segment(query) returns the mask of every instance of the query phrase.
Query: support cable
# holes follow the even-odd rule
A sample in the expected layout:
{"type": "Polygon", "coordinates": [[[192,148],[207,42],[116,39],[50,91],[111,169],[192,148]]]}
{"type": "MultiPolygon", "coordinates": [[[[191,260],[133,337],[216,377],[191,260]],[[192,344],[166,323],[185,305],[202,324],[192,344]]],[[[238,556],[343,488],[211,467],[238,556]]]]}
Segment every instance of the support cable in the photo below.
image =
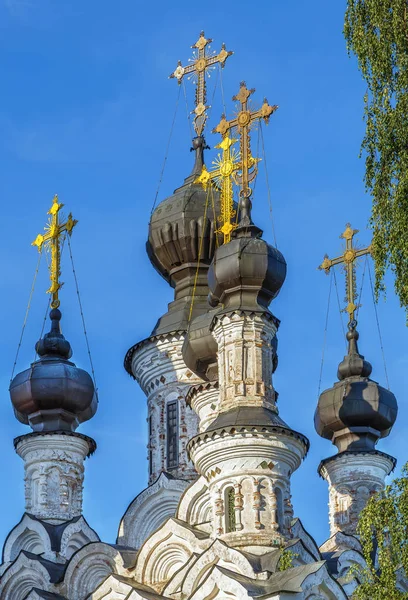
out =
{"type": "Polygon", "coordinates": [[[216,233],[217,227],[217,219],[215,206],[214,193],[213,187],[214,186],[210,185],[211,189],[211,199],[213,215],[214,232],[215,238],[215,245],[217,249],[219,247],[218,238],[218,233],[216,233]]]}
{"type": "Polygon", "coordinates": [[[18,345],[12,370],[10,380],[10,384],[13,379],[17,362],[24,335],[28,317],[31,306],[31,303],[40,266],[42,255],[42,250],[40,250],[38,258],[36,268],[30,292],[27,306],[24,319],[21,333],[18,345]]]}
{"type": "Polygon", "coordinates": [[[321,385],[323,372],[326,345],[327,337],[328,323],[330,308],[331,294],[332,290],[333,274],[333,269],[330,272],[330,283],[329,290],[327,307],[326,314],[324,334],[323,343],[322,355],[320,371],[317,397],[319,398],[320,396],[321,385]]]}
{"type": "MultiPolygon", "coordinates": [[[[49,295],[47,303],[46,309],[43,320],[39,339],[41,339],[43,336],[44,331],[48,313],[49,311],[51,300],[51,295],[49,295]]],[[[47,252],[45,252],[45,257],[47,262],[47,266],[49,270],[49,257],[47,252]]],[[[38,356],[37,351],[35,346],[35,350],[33,362],[35,361],[37,356],[38,356]]]]}
{"type": "Polygon", "coordinates": [[[274,240],[275,248],[278,248],[275,229],[273,216],[273,212],[271,196],[270,190],[269,177],[265,150],[263,133],[262,122],[260,122],[260,135],[262,144],[263,158],[265,167],[265,171],[267,191],[268,202],[271,222],[272,228],[272,232],[274,240]]]}
{"type": "Polygon", "coordinates": [[[226,116],[226,107],[224,91],[222,74],[222,70],[220,65],[218,63],[218,68],[220,76],[220,82],[222,101],[223,107],[223,111],[226,116]]]}
{"type": "Polygon", "coordinates": [[[81,317],[86,343],[87,350],[91,368],[92,376],[94,384],[96,397],[98,398],[98,390],[96,380],[94,367],[90,349],[90,347],[86,327],[82,304],[81,298],[80,296],[78,282],[75,268],[72,254],[72,250],[71,246],[70,237],[68,236],[67,238],[70,257],[75,284],[78,301],[81,317]]]}
{"type": "Polygon", "coordinates": [[[151,215],[155,208],[157,202],[158,196],[162,182],[163,176],[167,162],[168,154],[173,132],[177,114],[179,102],[181,91],[181,86],[178,85],[179,89],[178,95],[176,101],[175,109],[171,126],[168,141],[166,147],[165,154],[161,170],[154,200],[153,205],[151,211],[151,215]]]}
{"type": "Polygon", "coordinates": [[[191,121],[191,113],[189,110],[188,105],[187,96],[184,79],[183,78],[182,83],[182,84],[184,95],[186,110],[186,115],[188,123],[189,128],[190,138],[192,140],[194,136],[191,121]]]}
{"type": "Polygon", "coordinates": [[[361,304],[362,294],[365,276],[367,264],[368,262],[368,255],[366,255],[365,258],[364,266],[361,283],[359,295],[358,294],[357,301],[356,319],[358,322],[359,309],[360,311],[361,304]]]}
{"type": "Polygon", "coordinates": [[[333,270],[333,276],[335,284],[337,300],[342,331],[343,335],[343,339],[345,344],[346,350],[347,352],[347,345],[346,334],[344,326],[344,324],[342,316],[342,312],[343,312],[341,308],[338,289],[337,282],[336,274],[335,272],[335,268],[331,269],[332,272],[333,270]]]}
{"type": "Polygon", "coordinates": [[[190,307],[188,322],[188,328],[191,322],[193,310],[196,289],[198,278],[200,264],[203,245],[204,235],[206,226],[207,218],[207,210],[208,210],[210,186],[207,189],[207,193],[203,222],[202,233],[200,241],[197,265],[194,282],[193,289],[192,297],[190,307]]]}
{"type": "Polygon", "coordinates": [[[377,309],[377,305],[375,301],[375,296],[374,289],[371,272],[370,264],[368,262],[368,271],[373,301],[375,312],[375,314],[380,345],[383,361],[385,376],[388,390],[390,390],[390,387],[386,362],[384,350],[382,337],[377,309]]]}

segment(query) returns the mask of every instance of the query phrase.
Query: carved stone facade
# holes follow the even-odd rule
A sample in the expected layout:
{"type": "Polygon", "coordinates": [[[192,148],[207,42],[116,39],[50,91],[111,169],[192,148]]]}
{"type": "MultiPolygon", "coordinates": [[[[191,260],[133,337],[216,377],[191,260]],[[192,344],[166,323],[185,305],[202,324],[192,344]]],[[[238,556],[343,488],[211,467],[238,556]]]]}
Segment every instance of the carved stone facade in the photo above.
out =
{"type": "Polygon", "coordinates": [[[220,410],[227,411],[241,405],[250,406],[261,406],[276,411],[275,402],[275,392],[272,385],[273,357],[272,340],[277,330],[275,322],[271,316],[254,312],[246,314],[240,311],[223,315],[215,318],[213,326],[213,334],[218,344],[219,370],[220,410]]]}
{"type": "Polygon", "coordinates": [[[192,480],[198,476],[188,456],[186,449],[188,441],[198,432],[198,420],[194,411],[187,407],[185,400],[190,386],[202,382],[186,366],[183,361],[181,350],[184,338],[184,333],[176,333],[146,340],[137,346],[133,353],[132,364],[132,373],[147,396],[148,410],[148,441],[149,485],[155,482],[162,472],[166,471],[176,478],[188,480],[192,480]],[[168,451],[168,407],[169,403],[176,403],[177,427],[177,453],[176,460],[169,462],[168,451]]]}
{"type": "Polygon", "coordinates": [[[350,535],[355,534],[360,512],[364,507],[372,494],[385,489],[385,480],[395,466],[395,461],[392,457],[377,451],[370,453],[345,453],[337,455],[330,459],[326,459],[319,469],[320,474],[329,484],[329,512],[330,534],[333,535],[340,531],[350,535]]]}
{"type": "Polygon", "coordinates": [[[16,451],[24,461],[25,479],[25,495],[26,511],[38,518],[50,521],[67,521],[82,514],[82,497],[84,474],[84,461],[94,445],[93,440],[82,435],[73,433],[64,435],[55,433],[40,434],[32,433],[16,439],[16,451]]]}

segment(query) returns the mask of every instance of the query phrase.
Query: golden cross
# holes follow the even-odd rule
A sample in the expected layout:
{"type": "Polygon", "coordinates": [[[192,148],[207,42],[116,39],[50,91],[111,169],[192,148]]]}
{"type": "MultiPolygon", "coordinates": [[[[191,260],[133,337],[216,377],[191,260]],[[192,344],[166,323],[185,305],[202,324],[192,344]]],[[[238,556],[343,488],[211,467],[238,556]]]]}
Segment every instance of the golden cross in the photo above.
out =
{"type": "Polygon", "coordinates": [[[47,214],[51,215],[45,228],[45,234],[39,234],[31,245],[37,246],[40,253],[45,245],[46,250],[51,249],[51,263],[49,267],[50,274],[51,286],[46,292],[52,294],[51,308],[58,308],[60,304],[59,297],[59,290],[63,284],[59,280],[61,273],[61,244],[63,235],[65,232],[70,236],[74,227],[78,221],[73,219],[71,212],[65,222],[60,223],[59,218],[59,212],[64,204],[58,202],[58,197],[56,194],[53,199],[53,203],[47,214]]]}
{"type": "Polygon", "coordinates": [[[331,268],[338,264],[343,264],[346,277],[346,295],[345,300],[348,306],[343,310],[349,314],[349,325],[355,320],[355,312],[360,305],[354,304],[357,298],[356,281],[356,274],[355,269],[357,259],[363,256],[371,253],[371,245],[366,248],[358,249],[353,243],[353,238],[359,231],[352,229],[350,223],[347,223],[345,231],[339,237],[346,240],[346,246],[342,255],[333,259],[329,259],[326,253],[323,263],[319,266],[319,270],[323,270],[328,274],[331,268]]]}
{"type": "Polygon", "coordinates": [[[184,75],[192,75],[196,77],[196,83],[194,128],[198,137],[202,134],[207,118],[206,110],[209,108],[206,104],[207,99],[206,84],[205,76],[208,69],[218,63],[223,68],[228,57],[234,53],[231,51],[227,51],[224,43],[221,50],[218,54],[214,53],[210,54],[207,53],[207,47],[212,41],[212,39],[206,39],[202,31],[199,38],[192,48],[196,50],[196,54],[188,66],[183,67],[180,60],[176,69],[170,76],[170,78],[176,78],[181,85],[184,75]]]}
{"type": "Polygon", "coordinates": [[[235,119],[229,120],[223,115],[220,122],[213,131],[219,133],[224,136],[231,128],[237,127],[240,135],[241,174],[238,180],[241,186],[241,197],[250,197],[252,193],[249,183],[255,178],[257,170],[256,165],[259,159],[255,159],[251,154],[250,143],[250,128],[254,121],[262,118],[267,124],[271,115],[278,109],[278,105],[270,106],[265,98],[264,103],[260,109],[256,111],[250,111],[248,107],[248,100],[255,90],[255,89],[248,90],[245,83],[241,81],[239,93],[232,98],[240,103],[241,107],[235,119]]]}
{"type": "Polygon", "coordinates": [[[218,218],[222,225],[215,233],[222,233],[224,237],[224,243],[231,242],[231,232],[239,226],[231,221],[236,214],[234,207],[232,179],[234,175],[241,167],[238,153],[232,147],[237,140],[225,135],[222,142],[214,147],[222,149],[222,157],[219,153],[217,159],[213,161],[214,169],[208,171],[204,165],[201,173],[194,183],[201,183],[205,190],[209,184],[216,183],[217,187],[221,187],[221,212],[218,218]]]}

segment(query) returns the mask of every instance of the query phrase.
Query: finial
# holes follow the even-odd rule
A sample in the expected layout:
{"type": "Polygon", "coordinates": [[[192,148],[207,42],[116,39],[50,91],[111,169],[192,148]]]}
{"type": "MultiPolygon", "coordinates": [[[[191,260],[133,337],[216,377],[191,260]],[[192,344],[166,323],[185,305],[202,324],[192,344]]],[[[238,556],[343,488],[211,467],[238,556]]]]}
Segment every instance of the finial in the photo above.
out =
{"type": "Polygon", "coordinates": [[[372,371],[372,366],[368,361],[364,360],[364,356],[360,355],[357,342],[359,338],[359,334],[356,328],[357,326],[357,321],[353,320],[348,325],[348,330],[346,336],[348,343],[348,352],[341,363],[339,364],[338,371],[338,379],[341,381],[349,377],[361,377],[368,378],[372,371]]]}
{"type": "Polygon", "coordinates": [[[190,176],[198,176],[202,172],[204,165],[204,150],[210,148],[206,144],[204,136],[198,136],[192,139],[192,146],[190,149],[191,152],[195,152],[195,161],[193,169],[190,176]]]}
{"type": "Polygon", "coordinates": [[[356,276],[356,261],[361,257],[371,253],[371,245],[366,248],[358,249],[353,243],[354,237],[359,231],[351,228],[351,224],[347,222],[345,230],[339,237],[346,240],[346,245],[342,255],[333,259],[329,259],[328,255],[326,254],[322,263],[318,268],[325,271],[327,275],[333,266],[339,264],[343,264],[346,277],[346,295],[345,300],[347,304],[343,311],[349,313],[349,327],[355,320],[355,314],[360,305],[355,304],[357,299],[356,276]]]}
{"type": "Polygon", "coordinates": [[[205,77],[209,69],[218,64],[223,68],[228,57],[232,55],[233,51],[227,51],[224,43],[221,50],[218,54],[214,53],[208,53],[208,46],[212,41],[212,39],[206,39],[202,30],[198,41],[191,47],[196,50],[191,63],[184,68],[180,60],[176,69],[170,76],[170,78],[176,78],[180,85],[185,75],[193,77],[196,85],[195,106],[194,128],[196,132],[197,136],[201,136],[208,117],[207,112],[208,107],[206,104],[207,98],[206,81],[205,77]]]}
{"type": "Polygon", "coordinates": [[[32,244],[37,247],[40,253],[44,246],[46,250],[51,252],[51,260],[49,268],[51,285],[47,292],[52,294],[51,308],[56,309],[60,306],[59,291],[63,284],[59,279],[61,274],[61,245],[63,237],[66,233],[71,236],[73,229],[78,221],[73,219],[71,212],[67,220],[61,223],[59,220],[59,212],[64,205],[58,201],[58,197],[56,194],[53,199],[53,203],[47,214],[51,215],[45,228],[45,234],[39,234],[32,244]]]}
{"type": "Polygon", "coordinates": [[[50,332],[44,335],[37,343],[35,348],[37,353],[40,357],[49,356],[56,356],[68,359],[72,356],[72,351],[70,343],[65,338],[61,332],[60,325],[60,321],[62,316],[61,311],[57,308],[53,308],[50,312],[49,317],[51,321],[51,327],[50,332]]]}

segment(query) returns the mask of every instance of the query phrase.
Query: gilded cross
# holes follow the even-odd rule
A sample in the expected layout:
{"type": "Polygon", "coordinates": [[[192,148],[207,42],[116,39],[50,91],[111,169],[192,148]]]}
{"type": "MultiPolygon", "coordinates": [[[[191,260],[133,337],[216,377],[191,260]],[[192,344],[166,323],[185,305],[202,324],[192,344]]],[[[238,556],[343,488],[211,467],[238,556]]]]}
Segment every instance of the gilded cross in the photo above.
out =
{"type": "Polygon", "coordinates": [[[50,216],[47,224],[44,229],[46,234],[39,234],[32,244],[38,248],[40,253],[45,245],[46,250],[51,250],[51,262],[49,267],[51,286],[46,292],[52,294],[51,308],[58,308],[60,304],[59,297],[59,290],[63,284],[59,279],[61,272],[61,244],[64,234],[71,235],[74,227],[78,221],[73,219],[71,212],[65,222],[60,222],[59,212],[64,204],[58,202],[58,197],[56,194],[53,199],[53,203],[48,213],[50,216]]]}
{"type": "Polygon", "coordinates": [[[209,172],[204,165],[200,176],[196,179],[195,183],[201,183],[205,190],[209,184],[216,183],[217,187],[221,187],[221,211],[218,220],[223,224],[215,233],[222,233],[224,237],[224,243],[231,242],[231,233],[238,226],[232,220],[236,213],[233,200],[233,189],[232,180],[236,171],[238,171],[241,167],[238,154],[232,147],[237,140],[231,138],[226,134],[221,142],[216,147],[223,151],[212,164],[216,167],[209,172]]]}
{"type": "Polygon", "coordinates": [[[194,126],[197,136],[202,135],[207,118],[207,109],[209,108],[206,104],[207,99],[206,80],[206,73],[209,68],[219,63],[223,68],[227,59],[234,52],[226,50],[225,44],[222,45],[222,49],[218,54],[215,52],[211,54],[208,53],[208,46],[212,41],[212,39],[206,39],[204,33],[205,32],[201,32],[199,39],[192,47],[195,51],[195,55],[190,64],[184,67],[179,60],[176,70],[170,76],[170,78],[176,78],[181,85],[182,80],[185,75],[196,76],[195,111],[194,126]]]}
{"type": "Polygon", "coordinates": [[[239,93],[232,99],[240,103],[240,109],[235,119],[229,120],[223,115],[220,122],[214,130],[224,136],[228,133],[231,128],[237,128],[240,135],[241,174],[238,180],[241,186],[241,196],[248,198],[253,194],[249,184],[255,177],[257,170],[256,165],[258,160],[251,156],[250,141],[250,128],[254,121],[261,119],[268,123],[271,115],[278,109],[278,105],[270,106],[265,98],[261,108],[255,111],[251,111],[248,106],[249,97],[254,93],[255,89],[247,89],[245,82],[241,82],[239,93]]]}
{"type": "Polygon", "coordinates": [[[371,245],[366,248],[358,249],[353,243],[353,238],[359,231],[352,228],[349,222],[340,237],[346,240],[346,246],[342,255],[333,259],[329,259],[326,253],[323,263],[319,266],[319,270],[323,270],[328,274],[333,266],[339,264],[343,264],[346,277],[346,295],[345,300],[348,306],[343,310],[349,314],[349,324],[355,321],[355,312],[360,305],[354,304],[357,298],[356,279],[356,263],[357,259],[371,253],[371,245]]]}

